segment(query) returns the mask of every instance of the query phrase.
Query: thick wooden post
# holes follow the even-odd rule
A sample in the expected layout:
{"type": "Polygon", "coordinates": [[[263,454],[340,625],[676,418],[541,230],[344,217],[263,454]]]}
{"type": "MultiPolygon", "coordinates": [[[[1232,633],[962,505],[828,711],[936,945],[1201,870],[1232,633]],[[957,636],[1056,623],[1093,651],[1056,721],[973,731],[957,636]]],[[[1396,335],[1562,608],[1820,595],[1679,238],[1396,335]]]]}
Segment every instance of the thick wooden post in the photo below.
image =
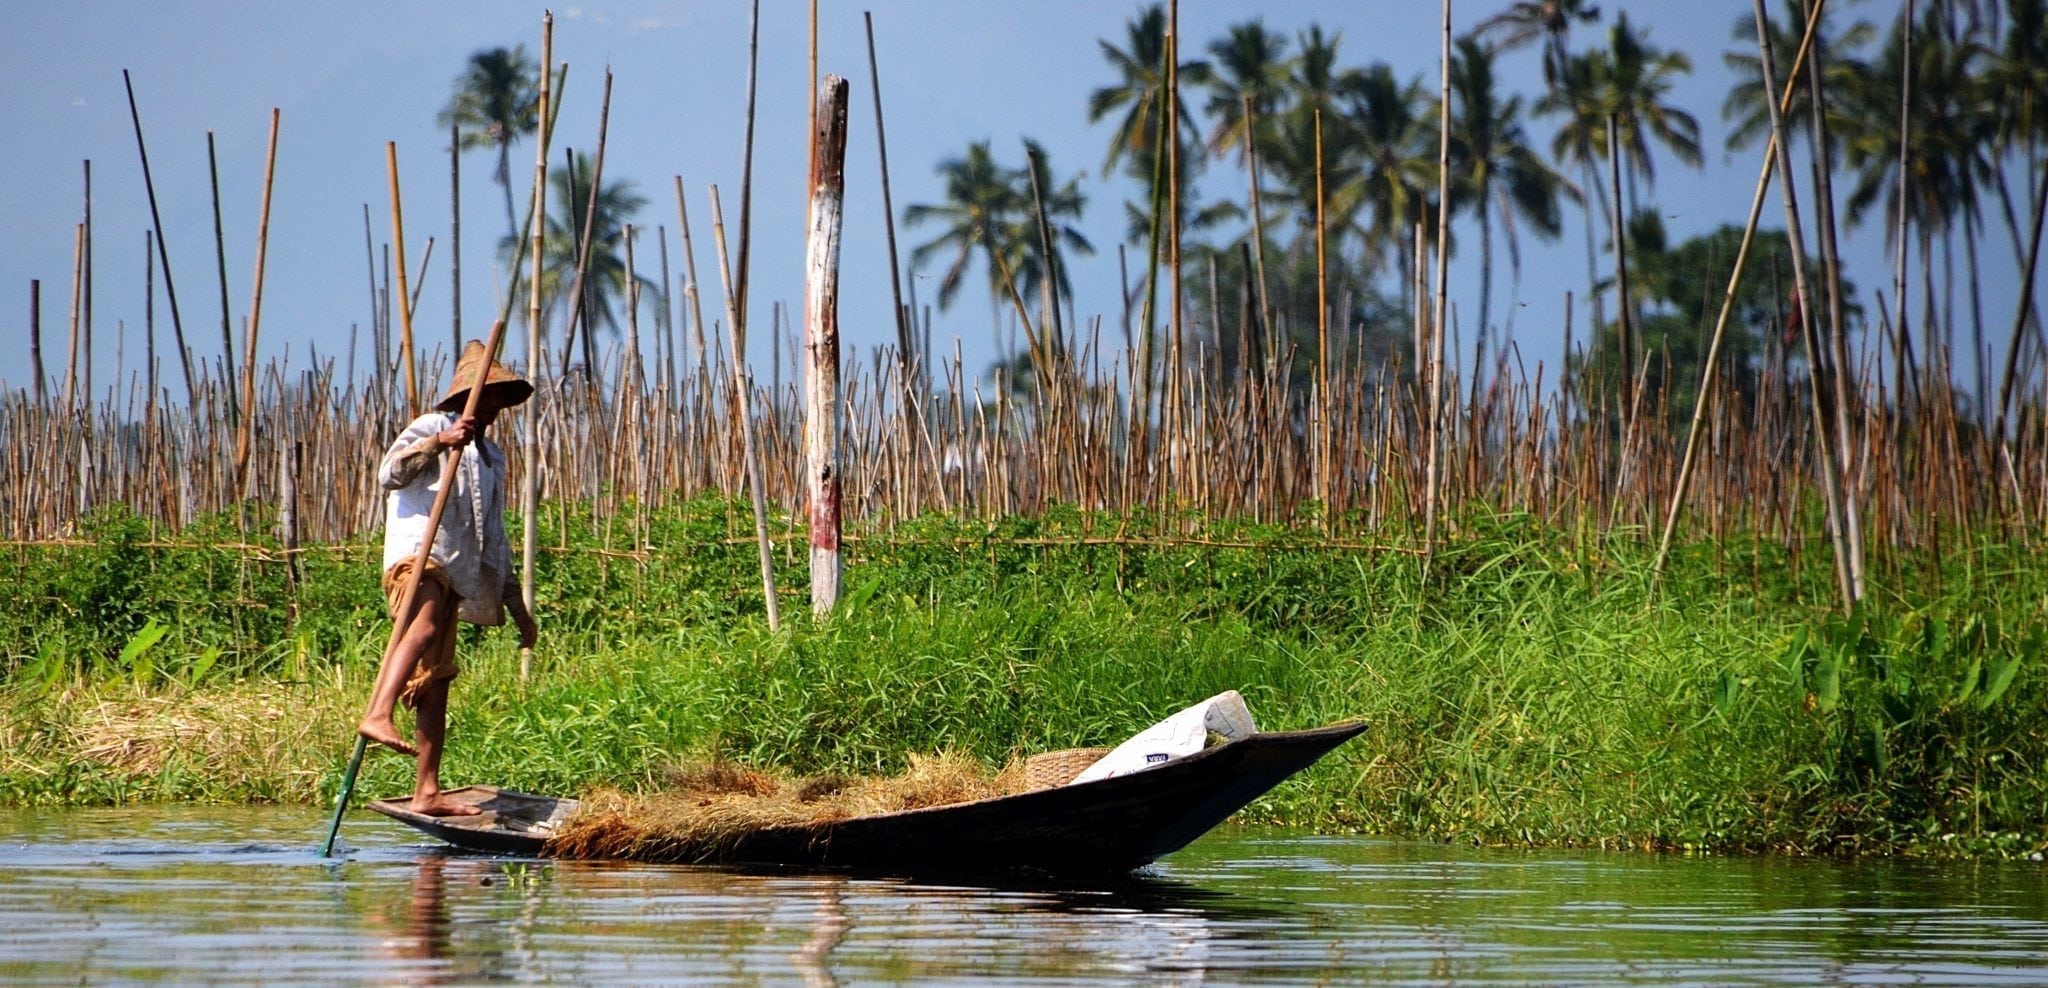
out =
{"type": "Polygon", "coordinates": [[[810,177],[810,227],[806,263],[806,476],[810,510],[809,520],[811,593],[814,616],[828,615],[838,599],[840,582],[841,486],[838,452],[839,430],[839,335],[837,321],[838,268],[844,192],[844,157],[847,122],[848,85],[843,78],[828,74],[819,89],[810,177]]]}

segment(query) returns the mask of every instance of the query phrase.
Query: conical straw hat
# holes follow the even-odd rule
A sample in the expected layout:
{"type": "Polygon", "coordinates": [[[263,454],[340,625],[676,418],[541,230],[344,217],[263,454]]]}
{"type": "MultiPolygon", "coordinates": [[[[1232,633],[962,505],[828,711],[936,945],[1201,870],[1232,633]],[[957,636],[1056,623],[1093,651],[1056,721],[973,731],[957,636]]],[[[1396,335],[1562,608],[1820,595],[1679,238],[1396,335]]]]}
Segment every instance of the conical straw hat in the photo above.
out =
{"type": "MultiPolygon", "coordinates": [[[[470,386],[476,379],[478,367],[485,359],[484,345],[473,339],[465,347],[460,357],[448,390],[436,407],[441,411],[460,412],[466,403],[470,386]]],[[[501,398],[501,407],[511,407],[522,403],[530,397],[534,390],[531,384],[496,361],[491,361],[485,381],[486,389],[501,398]]]]}

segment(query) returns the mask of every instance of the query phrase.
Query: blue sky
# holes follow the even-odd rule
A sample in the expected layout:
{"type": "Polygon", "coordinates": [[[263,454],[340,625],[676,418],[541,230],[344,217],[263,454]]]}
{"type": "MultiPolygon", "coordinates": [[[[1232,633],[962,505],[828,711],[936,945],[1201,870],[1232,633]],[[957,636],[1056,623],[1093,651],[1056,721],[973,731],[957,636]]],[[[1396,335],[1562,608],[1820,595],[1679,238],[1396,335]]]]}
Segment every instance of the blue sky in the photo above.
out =
{"type": "MultiPolygon", "coordinates": [[[[0,384],[28,386],[28,280],[42,279],[44,366],[61,376],[83,159],[93,161],[95,384],[103,393],[115,374],[118,325],[126,323],[126,370],[138,367],[144,311],[144,232],[151,225],[120,74],[132,71],[188,342],[202,359],[220,354],[220,308],[207,180],[206,132],[218,141],[231,310],[237,323],[249,312],[268,113],[280,107],[282,122],[262,314],[261,356],[304,368],[308,348],[345,358],[352,323],[370,345],[363,206],[379,244],[391,238],[384,142],[398,142],[409,258],[416,266],[428,235],[437,242],[414,325],[422,341],[446,341],[449,308],[447,136],[433,122],[471,51],[522,42],[537,56],[541,7],[498,3],[106,2],[0,4],[0,32],[13,50],[0,64],[0,130],[8,147],[0,203],[0,384]]],[[[1070,0],[826,3],[821,10],[821,69],[853,80],[840,317],[850,356],[893,339],[862,10],[875,16],[896,208],[941,197],[934,166],[975,140],[992,139],[1000,161],[1022,162],[1021,135],[1039,139],[1061,177],[1081,174],[1090,205],[1082,227],[1099,252],[1074,264],[1078,310],[1115,325],[1124,178],[1099,174],[1110,125],[1086,122],[1087,93],[1113,80],[1096,42],[1118,42],[1140,3],[1070,0]]],[[[572,72],[555,149],[593,147],[604,68],[616,76],[605,175],[632,179],[648,200],[637,254],[644,271],[658,263],[653,227],[666,226],[674,275],[683,269],[671,175],[685,182],[707,317],[720,318],[706,186],[720,186],[729,223],[737,221],[746,67],[746,4],[644,0],[556,7],[555,54],[572,72]]],[[[763,4],[753,252],[753,357],[765,378],[769,302],[801,307],[808,89],[806,2],[769,0],[763,4]]],[[[1655,197],[1675,240],[1743,220],[1761,148],[1727,154],[1719,105],[1732,80],[1720,57],[1746,2],[1602,4],[1627,11],[1657,45],[1688,51],[1696,68],[1672,96],[1699,118],[1709,161],[1700,173],[1663,161],[1655,197]]],[[[1436,5],[1404,2],[1185,2],[1180,16],[1188,50],[1253,16],[1290,35],[1315,22],[1342,34],[1346,64],[1386,60],[1401,75],[1436,75],[1436,5]]],[[[1584,292],[1585,260],[1579,214],[1568,209],[1565,236],[1553,243],[1526,241],[1515,332],[1529,370],[1557,365],[1565,290],[1584,292]]],[[[478,150],[463,158],[464,330],[482,336],[499,295],[490,242],[505,231],[502,193],[490,181],[493,155],[478,150]]],[[[972,289],[936,320],[934,342],[950,353],[955,334],[975,370],[993,358],[990,309],[972,289]]],[[[1867,295],[1891,282],[1882,238],[1873,227],[1848,233],[1848,273],[1867,295]]],[[[2009,325],[2018,280],[2014,259],[1991,237],[1984,259],[1990,325],[2009,325]]],[[[1452,296],[1469,326],[1479,299],[1477,236],[1451,267],[1452,296]]],[[[1542,86],[1534,49],[1503,56],[1502,85],[1534,99],[1542,86]]],[[[523,211],[535,153],[530,141],[513,151],[515,191],[523,211]]],[[[1460,32],[1501,6],[1467,2],[1454,11],[1460,32]]],[[[1495,312],[1513,304],[1505,263],[1496,264],[1495,312]]],[[[1232,197],[1243,180],[1225,163],[1209,182],[1232,197]]],[[[1868,1],[1853,12],[1884,23],[1897,4],[1868,1]]],[[[158,278],[157,332],[164,347],[172,329],[158,278]]],[[[898,229],[905,254],[932,231],[898,229]]],[[[1551,124],[1536,119],[1529,130],[1547,148],[1551,124]]],[[[1764,223],[1781,226],[1783,210],[1773,195],[1764,223]]]]}

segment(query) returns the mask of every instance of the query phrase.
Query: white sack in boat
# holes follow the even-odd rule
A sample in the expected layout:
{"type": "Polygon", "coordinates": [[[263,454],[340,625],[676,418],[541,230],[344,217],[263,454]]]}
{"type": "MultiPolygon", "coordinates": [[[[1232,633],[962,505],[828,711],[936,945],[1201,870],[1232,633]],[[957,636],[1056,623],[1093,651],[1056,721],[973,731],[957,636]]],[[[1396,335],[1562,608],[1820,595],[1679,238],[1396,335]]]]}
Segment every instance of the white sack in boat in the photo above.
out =
{"type": "Polygon", "coordinates": [[[1146,729],[1120,745],[1074,778],[1069,785],[1124,775],[1165,764],[1202,751],[1211,732],[1230,740],[1237,740],[1258,733],[1253,719],[1239,692],[1230,690],[1188,707],[1146,729]]]}

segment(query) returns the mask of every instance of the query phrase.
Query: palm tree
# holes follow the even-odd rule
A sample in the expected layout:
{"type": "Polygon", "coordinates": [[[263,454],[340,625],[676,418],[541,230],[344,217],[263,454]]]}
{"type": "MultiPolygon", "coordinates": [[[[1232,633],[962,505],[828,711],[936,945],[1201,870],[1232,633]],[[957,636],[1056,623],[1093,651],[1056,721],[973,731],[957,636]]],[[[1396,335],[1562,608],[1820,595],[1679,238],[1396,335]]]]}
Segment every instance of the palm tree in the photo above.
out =
{"type": "Polygon", "coordinates": [[[1313,25],[1296,39],[1298,51],[1289,80],[1290,100],[1280,116],[1269,155],[1281,205],[1293,209],[1303,230],[1313,236],[1318,197],[1317,178],[1320,165],[1325,234],[1329,254],[1340,253],[1344,233],[1364,234],[1367,228],[1360,220],[1364,205],[1361,180],[1363,146],[1346,111],[1361,95],[1366,75],[1359,69],[1338,67],[1342,34],[1326,34],[1319,25],[1313,25]],[[1316,156],[1318,119],[1321,127],[1321,157],[1316,156]]]}
{"type": "MultiPolygon", "coordinates": [[[[1903,220],[1915,227],[1920,247],[1926,325],[1932,326],[1932,271],[1930,255],[1935,235],[1949,235],[1959,219],[1972,229],[1979,214],[1978,183],[1989,180],[1992,170],[1987,149],[1994,144],[1997,119],[1992,96],[1978,81],[1985,53],[1981,45],[1966,38],[1949,41],[1940,9],[1931,7],[1913,33],[1910,126],[1904,157],[1909,189],[1903,220]]],[[[1895,208],[1900,164],[1899,96],[1905,65],[1905,24],[1896,24],[1878,58],[1859,77],[1859,84],[1843,95],[1851,125],[1844,133],[1845,162],[1854,174],[1847,215],[1852,225],[1860,223],[1874,205],[1884,203],[1888,214],[1895,208]]],[[[1888,224],[1887,238],[1901,226],[1888,224]]]]}
{"type": "MultiPolygon", "coordinates": [[[[601,185],[592,210],[589,185],[594,171],[591,156],[577,152],[568,168],[550,172],[550,214],[546,220],[541,286],[545,307],[558,307],[565,317],[571,314],[570,306],[581,304],[580,319],[587,366],[596,364],[590,357],[595,330],[600,327],[616,332],[619,326],[616,302],[629,296],[629,278],[623,250],[624,229],[647,202],[627,179],[610,180],[601,185]],[[587,210],[591,242],[579,299],[568,297],[576,288],[576,275],[587,210]]],[[[509,262],[519,252],[521,237],[509,236],[500,242],[500,252],[509,262]]],[[[641,276],[637,279],[645,291],[660,291],[659,283],[641,276]]],[[[564,339],[564,375],[573,343],[564,339]]]]}
{"type": "Polygon", "coordinates": [[[2005,168],[2008,153],[2023,149],[2028,171],[2025,183],[2031,191],[2033,175],[2042,167],[2040,154],[2043,143],[2048,141],[2048,0],[2006,0],[2004,13],[2007,20],[2006,32],[1982,79],[1991,92],[1997,114],[1997,143],[1991,156],[2006,221],[2017,254],[2024,255],[2005,168]]]}
{"type": "MultiPolygon", "coordinates": [[[[1514,96],[1502,100],[1496,89],[1493,53],[1470,34],[1458,40],[1451,64],[1450,166],[1453,185],[1452,210],[1468,209],[1476,214],[1481,226],[1482,280],[1477,362],[1483,363],[1484,342],[1489,331],[1492,260],[1492,221],[1497,212],[1507,234],[1511,264],[1519,273],[1518,217],[1542,237],[1555,238],[1561,230],[1559,196],[1577,197],[1579,193],[1531,148],[1521,123],[1522,97],[1514,96]]],[[[1481,373],[1475,370],[1475,389],[1481,373]]]]}
{"type": "Polygon", "coordinates": [[[1417,221],[1433,228],[1436,173],[1434,131],[1425,115],[1431,99],[1419,78],[1402,85],[1385,63],[1376,63],[1364,70],[1345,104],[1346,129],[1355,141],[1362,160],[1357,177],[1359,201],[1371,210],[1370,239],[1376,247],[1388,247],[1403,272],[1403,295],[1409,290],[1411,252],[1402,248],[1417,221]]]}
{"type": "Polygon", "coordinates": [[[1543,65],[1547,88],[1555,89],[1562,77],[1569,58],[1567,40],[1573,23],[1593,23],[1599,19],[1599,8],[1582,0],[1519,0],[1510,4],[1507,10],[1480,23],[1475,31],[1480,35],[1493,37],[1502,49],[1518,48],[1540,38],[1544,44],[1543,65]]]}
{"type": "Polygon", "coordinates": [[[1008,236],[1016,260],[1012,266],[1019,290],[1027,299],[1038,296],[1049,265],[1054,275],[1052,286],[1059,295],[1071,299],[1071,283],[1065,257],[1069,251],[1084,256],[1094,255],[1094,247],[1076,225],[1059,221],[1081,219],[1087,199],[1080,189],[1079,175],[1069,179],[1064,185],[1055,185],[1047,154],[1039,142],[1025,137],[1026,166],[1015,173],[1016,197],[1027,212],[1008,236]],[[1039,193],[1050,234],[1050,247],[1040,243],[1031,199],[1034,181],[1039,193]]]}
{"type": "Polygon", "coordinates": [[[482,49],[472,54],[450,100],[436,118],[442,126],[454,125],[461,129],[463,147],[495,147],[499,153],[493,180],[503,188],[510,234],[516,237],[519,233],[510,190],[509,148],[522,136],[534,133],[538,127],[538,67],[527,55],[523,47],[482,49]]]}
{"type": "Polygon", "coordinates": [[[1232,26],[1225,37],[1208,46],[1214,61],[1208,84],[1211,96],[1204,110],[1214,122],[1208,140],[1208,149],[1214,154],[1236,149],[1242,161],[1247,145],[1247,107],[1258,130],[1253,136],[1263,138],[1271,134],[1275,115],[1288,96],[1291,61],[1286,57],[1287,38],[1268,31],[1260,20],[1255,19],[1232,26]]]}
{"type": "Polygon", "coordinates": [[[966,271],[978,250],[986,262],[990,298],[995,301],[1008,292],[1001,272],[1015,246],[1015,231],[1029,211],[1029,199],[1018,195],[1013,174],[995,162],[988,140],[971,143],[965,155],[940,162],[936,172],[944,179],[945,201],[940,204],[911,204],[904,213],[906,226],[919,226],[934,220],[945,226],[936,237],[912,250],[911,265],[914,270],[935,256],[949,255],[939,286],[938,302],[941,310],[949,309],[965,280],[966,271]]]}
{"type": "MultiPolygon", "coordinates": [[[[1735,22],[1730,35],[1738,46],[1723,54],[1723,60],[1738,80],[1723,101],[1722,118],[1731,124],[1725,145],[1732,150],[1744,149],[1769,133],[1770,125],[1756,43],[1754,13],[1744,13],[1735,22]]],[[[1832,8],[1826,8],[1816,32],[1813,53],[1820,58],[1826,92],[1845,93],[1859,87],[1859,77],[1866,69],[1854,56],[1877,35],[1874,26],[1860,19],[1839,32],[1830,28],[1832,8]]],[[[1807,4],[1800,0],[1784,0],[1785,17],[1772,19],[1767,26],[1777,75],[1771,88],[1782,96],[1785,92],[1792,63],[1803,38],[1807,4]]],[[[1828,102],[1830,132],[1846,133],[1853,125],[1839,101],[1828,102]]],[[[1796,106],[1806,104],[1807,76],[1803,71],[1798,79],[1790,81],[1796,106]]],[[[1805,127],[1790,128],[1788,140],[1802,140],[1809,134],[1805,127]]]]}
{"type": "MultiPolygon", "coordinates": [[[[1157,2],[1141,11],[1127,26],[1127,49],[1119,49],[1105,39],[1098,42],[1104,57],[1120,77],[1117,83],[1096,89],[1089,98],[1089,120],[1092,124],[1121,110],[1123,114],[1112,137],[1103,166],[1105,176],[1120,162],[1125,162],[1136,176],[1147,180],[1153,170],[1153,156],[1161,126],[1157,109],[1166,99],[1166,13],[1157,2]]],[[[1206,61],[1190,60],[1178,65],[1178,87],[1198,87],[1207,83],[1211,73],[1206,61]]],[[[1195,124],[1184,99],[1177,99],[1175,111],[1187,133],[1195,133],[1195,124]]]]}
{"type": "Polygon", "coordinates": [[[1568,56],[1556,82],[1535,105],[1539,115],[1564,117],[1550,147],[1552,155],[1557,161],[1578,163],[1589,195],[1580,197],[1584,217],[1585,245],[1589,274],[1588,298],[1594,334],[1599,333],[1604,322],[1604,310],[1594,227],[1595,208],[1606,221],[1611,238],[1613,222],[1607,213],[1607,196],[1598,165],[1606,159],[1607,144],[1605,123],[1608,111],[1606,81],[1609,71],[1604,51],[1568,56]]]}
{"type": "MultiPolygon", "coordinates": [[[[1650,144],[1653,139],[1687,165],[1698,169],[1703,163],[1696,118],[1665,100],[1677,76],[1691,73],[1690,59],[1681,52],[1660,50],[1648,44],[1647,35],[1631,31],[1625,10],[1610,29],[1604,85],[1608,111],[1614,118],[1617,138],[1631,177],[1639,176],[1654,189],[1655,169],[1650,144]]],[[[1631,181],[1630,205],[1632,213],[1636,205],[1631,181]]]]}

